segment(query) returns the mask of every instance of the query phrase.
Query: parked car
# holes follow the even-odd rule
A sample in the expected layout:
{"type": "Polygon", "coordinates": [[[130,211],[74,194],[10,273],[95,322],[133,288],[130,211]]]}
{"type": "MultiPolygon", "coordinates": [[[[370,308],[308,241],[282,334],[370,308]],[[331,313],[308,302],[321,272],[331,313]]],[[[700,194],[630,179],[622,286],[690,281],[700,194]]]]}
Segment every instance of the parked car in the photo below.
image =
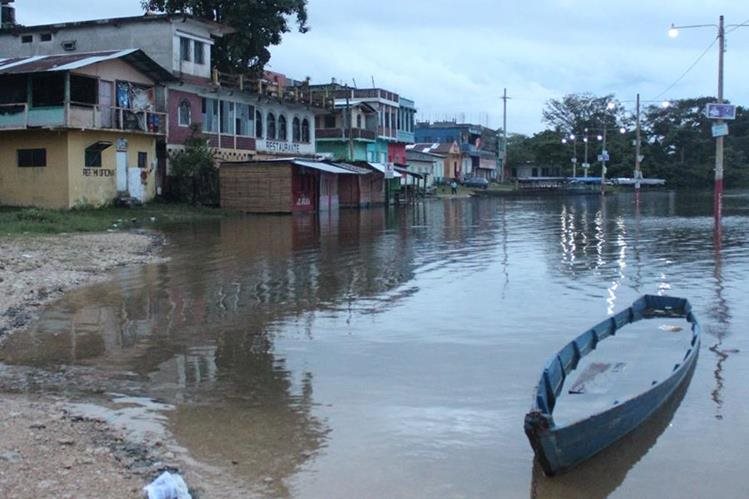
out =
{"type": "Polygon", "coordinates": [[[489,185],[489,181],[487,179],[480,177],[472,177],[464,179],[463,183],[464,186],[472,188],[476,188],[487,189],[489,185]]]}

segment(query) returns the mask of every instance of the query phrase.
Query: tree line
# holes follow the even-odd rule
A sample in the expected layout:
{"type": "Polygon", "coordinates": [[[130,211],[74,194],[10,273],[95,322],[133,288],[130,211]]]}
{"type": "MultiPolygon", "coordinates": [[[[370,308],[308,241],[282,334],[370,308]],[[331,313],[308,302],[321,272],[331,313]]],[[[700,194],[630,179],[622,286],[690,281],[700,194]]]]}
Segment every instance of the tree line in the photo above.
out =
{"type": "MultiPolygon", "coordinates": [[[[512,167],[522,164],[533,164],[539,166],[561,166],[564,175],[572,175],[572,158],[576,151],[578,176],[582,175],[586,136],[588,149],[589,175],[600,176],[601,166],[597,159],[602,150],[602,141],[598,139],[606,129],[606,146],[610,159],[607,163],[607,177],[632,177],[635,163],[636,121],[634,111],[627,108],[612,95],[599,97],[589,94],[571,94],[559,99],[549,99],[543,111],[543,120],[548,128],[531,136],[515,134],[508,137],[508,166],[512,167]]],[[[714,177],[715,143],[711,129],[712,121],[705,116],[706,104],[717,101],[713,96],[670,101],[666,106],[660,103],[644,105],[640,112],[642,171],[645,177],[666,179],[669,185],[685,187],[701,187],[711,184],[714,177]]],[[[725,183],[728,187],[749,186],[749,111],[738,105],[735,120],[728,121],[729,133],[724,142],[725,183]]]]}

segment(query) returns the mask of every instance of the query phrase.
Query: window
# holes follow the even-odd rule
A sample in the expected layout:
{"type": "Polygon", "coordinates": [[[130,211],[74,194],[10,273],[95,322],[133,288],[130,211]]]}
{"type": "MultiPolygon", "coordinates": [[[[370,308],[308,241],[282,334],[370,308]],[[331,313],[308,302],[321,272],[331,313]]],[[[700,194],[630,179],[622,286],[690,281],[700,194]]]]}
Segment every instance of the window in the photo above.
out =
{"type": "Polygon", "coordinates": [[[189,126],[191,123],[191,108],[190,104],[188,100],[185,99],[180,102],[178,109],[178,122],[179,126],[189,126]]]}
{"type": "Polygon", "coordinates": [[[22,35],[21,38],[21,43],[32,43],[33,41],[33,35],[22,35]]]}
{"type": "Polygon", "coordinates": [[[284,115],[279,115],[278,120],[278,140],[283,141],[287,141],[287,123],[286,119],[284,115]]]}
{"type": "Polygon", "coordinates": [[[75,51],[77,46],[77,41],[75,40],[67,40],[60,43],[64,51],[75,51]]]}
{"type": "Polygon", "coordinates": [[[103,151],[112,145],[112,142],[101,141],[93,144],[89,146],[85,149],[85,160],[84,167],[102,167],[102,151],[103,151]]]}
{"type": "Polygon", "coordinates": [[[216,132],[218,129],[218,100],[214,99],[202,98],[203,118],[203,131],[208,132],[216,132]]]}
{"type": "Polygon", "coordinates": [[[221,107],[221,133],[233,135],[235,132],[234,125],[235,127],[235,106],[234,102],[228,101],[220,101],[221,107]]]}
{"type": "Polygon", "coordinates": [[[301,134],[300,121],[298,117],[294,117],[292,123],[292,141],[295,142],[299,142],[301,134]]]}
{"type": "Polygon", "coordinates": [[[199,41],[193,41],[194,49],[194,62],[197,64],[205,64],[205,52],[204,48],[205,44],[199,41]]]}
{"type": "Polygon", "coordinates": [[[311,142],[310,141],[310,128],[308,119],[304,119],[302,122],[301,131],[301,138],[302,142],[307,143],[311,142]]]}
{"type": "MultiPolygon", "coordinates": [[[[0,105],[5,104],[12,104],[25,103],[28,101],[27,82],[27,75],[0,75],[0,105]]],[[[9,107],[5,107],[4,110],[9,113],[14,109],[18,110],[18,108],[9,107]]]]}
{"type": "Polygon", "coordinates": [[[70,75],[70,100],[74,103],[96,105],[98,100],[98,80],[90,77],[75,75],[70,75]]]}
{"type": "Polygon", "coordinates": [[[336,120],[335,115],[326,115],[324,118],[324,128],[328,129],[337,127],[336,126],[336,120]]]}
{"type": "Polygon", "coordinates": [[[62,106],[64,103],[64,98],[65,78],[61,71],[60,72],[46,73],[37,74],[32,76],[32,107],[51,107],[62,106]]]}
{"type": "Polygon", "coordinates": [[[362,118],[361,114],[357,114],[356,123],[356,127],[360,129],[362,128],[362,118]]]}
{"type": "Polygon", "coordinates": [[[262,113],[258,110],[255,114],[255,124],[256,138],[262,139],[263,135],[263,120],[262,113]]]}
{"type": "Polygon", "coordinates": [[[144,169],[148,167],[148,156],[147,152],[138,152],[138,168],[144,169]]]}
{"type": "Polygon", "coordinates": [[[46,167],[46,149],[42,148],[38,149],[21,149],[17,150],[17,161],[18,167],[46,167]]]}
{"type": "Polygon", "coordinates": [[[44,42],[48,42],[52,40],[52,34],[50,33],[42,33],[40,36],[41,41],[44,42]]]}
{"type": "Polygon", "coordinates": [[[180,42],[181,60],[189,62],[191,60],[190,45],[190,39],[184,37],[180,37],[180,42]]]}
{"type": "Polygon", "coordinates": [[[276,126],[275,117],[273,113],[268,113],[267,118],[267,131],[266,138],[272,140],[276,140],[276,126]]]}
{"type": "Polygon", "coordinates": [[[237,111],[235,120],[236,124],[236,134],[243,136],[252,136],[254,132],[253,121],[254,107],[250,105],[238,103],[236,106],[237,111]]]}

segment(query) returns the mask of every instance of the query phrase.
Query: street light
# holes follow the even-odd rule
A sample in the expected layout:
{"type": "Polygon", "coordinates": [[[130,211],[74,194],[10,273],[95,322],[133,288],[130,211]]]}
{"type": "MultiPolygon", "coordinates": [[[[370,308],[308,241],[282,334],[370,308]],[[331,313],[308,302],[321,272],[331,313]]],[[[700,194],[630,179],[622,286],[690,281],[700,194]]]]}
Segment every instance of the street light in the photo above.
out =
{"type": "MultiPolygon", "coordinates": [[[[679,26],[672,24],[667,34],[672,38],[677,37],[680,29],[701,28],[705,27],[712,28],[717,28],[717,36],[719,43],[718,74],[718,104],[723,104],[724,76],[725,31],[724,16],[720,15],[718,24],[710,24],[679,26]]],[[[716,224],[720,223],[722,211],[723,179],[724,161],[724,137],[721,135],[716,137],[715,181],[714,192],[714,215],[716,224]]],[[[727,25],[727,27],[733,28],[746,27],[748,23],[744,23],[736,25],[727,25]]],[[[722,125],[724,121],[722,118],[715,121],[717,125],[722,125]]]]}
{"type": "Polygon", "coordinates": [[[570,133],[568,137],[563,137],[561,140],[562,144],[567,144],[570,139],[573,144],[573,157],[571,158],[571,162],[573,166],[572,169],[572,177],[575,178],[576,176],[577,153],[576,148],[577,138],[574,133],[570,133]]]}

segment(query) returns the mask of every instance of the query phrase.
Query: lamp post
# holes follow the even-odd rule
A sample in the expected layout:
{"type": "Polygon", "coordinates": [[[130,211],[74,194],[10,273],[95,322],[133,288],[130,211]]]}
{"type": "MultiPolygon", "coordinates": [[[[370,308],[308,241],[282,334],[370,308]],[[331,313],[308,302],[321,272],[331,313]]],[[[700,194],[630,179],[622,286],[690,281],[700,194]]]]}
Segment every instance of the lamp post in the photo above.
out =
{"type": "Polygon", "coordinates": [[[585,127],[584,132],[585,134],[583,138],[584,146],[584,161],[583,166],[584,172],[584,176],[588,178],[588,170],[589,166],[588,159],[588,144],[589,140],[588,133],[588,129],[585,127]]]}
{"type": "MultiPolygon", "coordinates": [[[[725,29],[724,16],[720,15],[718,25],[711,24],[680,26],[671,25],[668,34],[671,38],[677,37],[680,29],[700,28],[704,27],[717,28],[717,37],[719,44],[718,73],[718,104],[723,103],[724,78],[725,29]]],[[[724,170],[724,140],[722,135],[718,135],[716,139],[715,175],[714,188],[714,215],[716,224],[720,224],[722,211],[723,180],[724,170]]],[[[735,29],[741,27],[746,27],[748,23],[744,23],[736,25],[726,25],[735,29]]],[[[723,119],[718,119],[717,124],[722,125],[724,121],[723,119]]]]}
{"type": "MultiPolygon", "coordinates": [[[[605,196],[606,163],[608,159],[608,152],[606,148],[607,130],[606,115],[604,114],[603,132],[602,139],[602,149],[601,160],[602,164],[601,177],[601,194],[605,196]]],[[[612,102],[607,102],[606,109],[610,111],[614,109],[616,105],[612,102]]]]}
{"type": "Polygon", "coordinates": [[[576,148],[577,138],[575,134],[571,133],[568,138],[566,137],[562,138],[561,142],[566,145],[570,139],[573,144],[573,157],[571,158],[572,168],[572,177],[575,178],[576,176],[577,152],[576,148]]]}

